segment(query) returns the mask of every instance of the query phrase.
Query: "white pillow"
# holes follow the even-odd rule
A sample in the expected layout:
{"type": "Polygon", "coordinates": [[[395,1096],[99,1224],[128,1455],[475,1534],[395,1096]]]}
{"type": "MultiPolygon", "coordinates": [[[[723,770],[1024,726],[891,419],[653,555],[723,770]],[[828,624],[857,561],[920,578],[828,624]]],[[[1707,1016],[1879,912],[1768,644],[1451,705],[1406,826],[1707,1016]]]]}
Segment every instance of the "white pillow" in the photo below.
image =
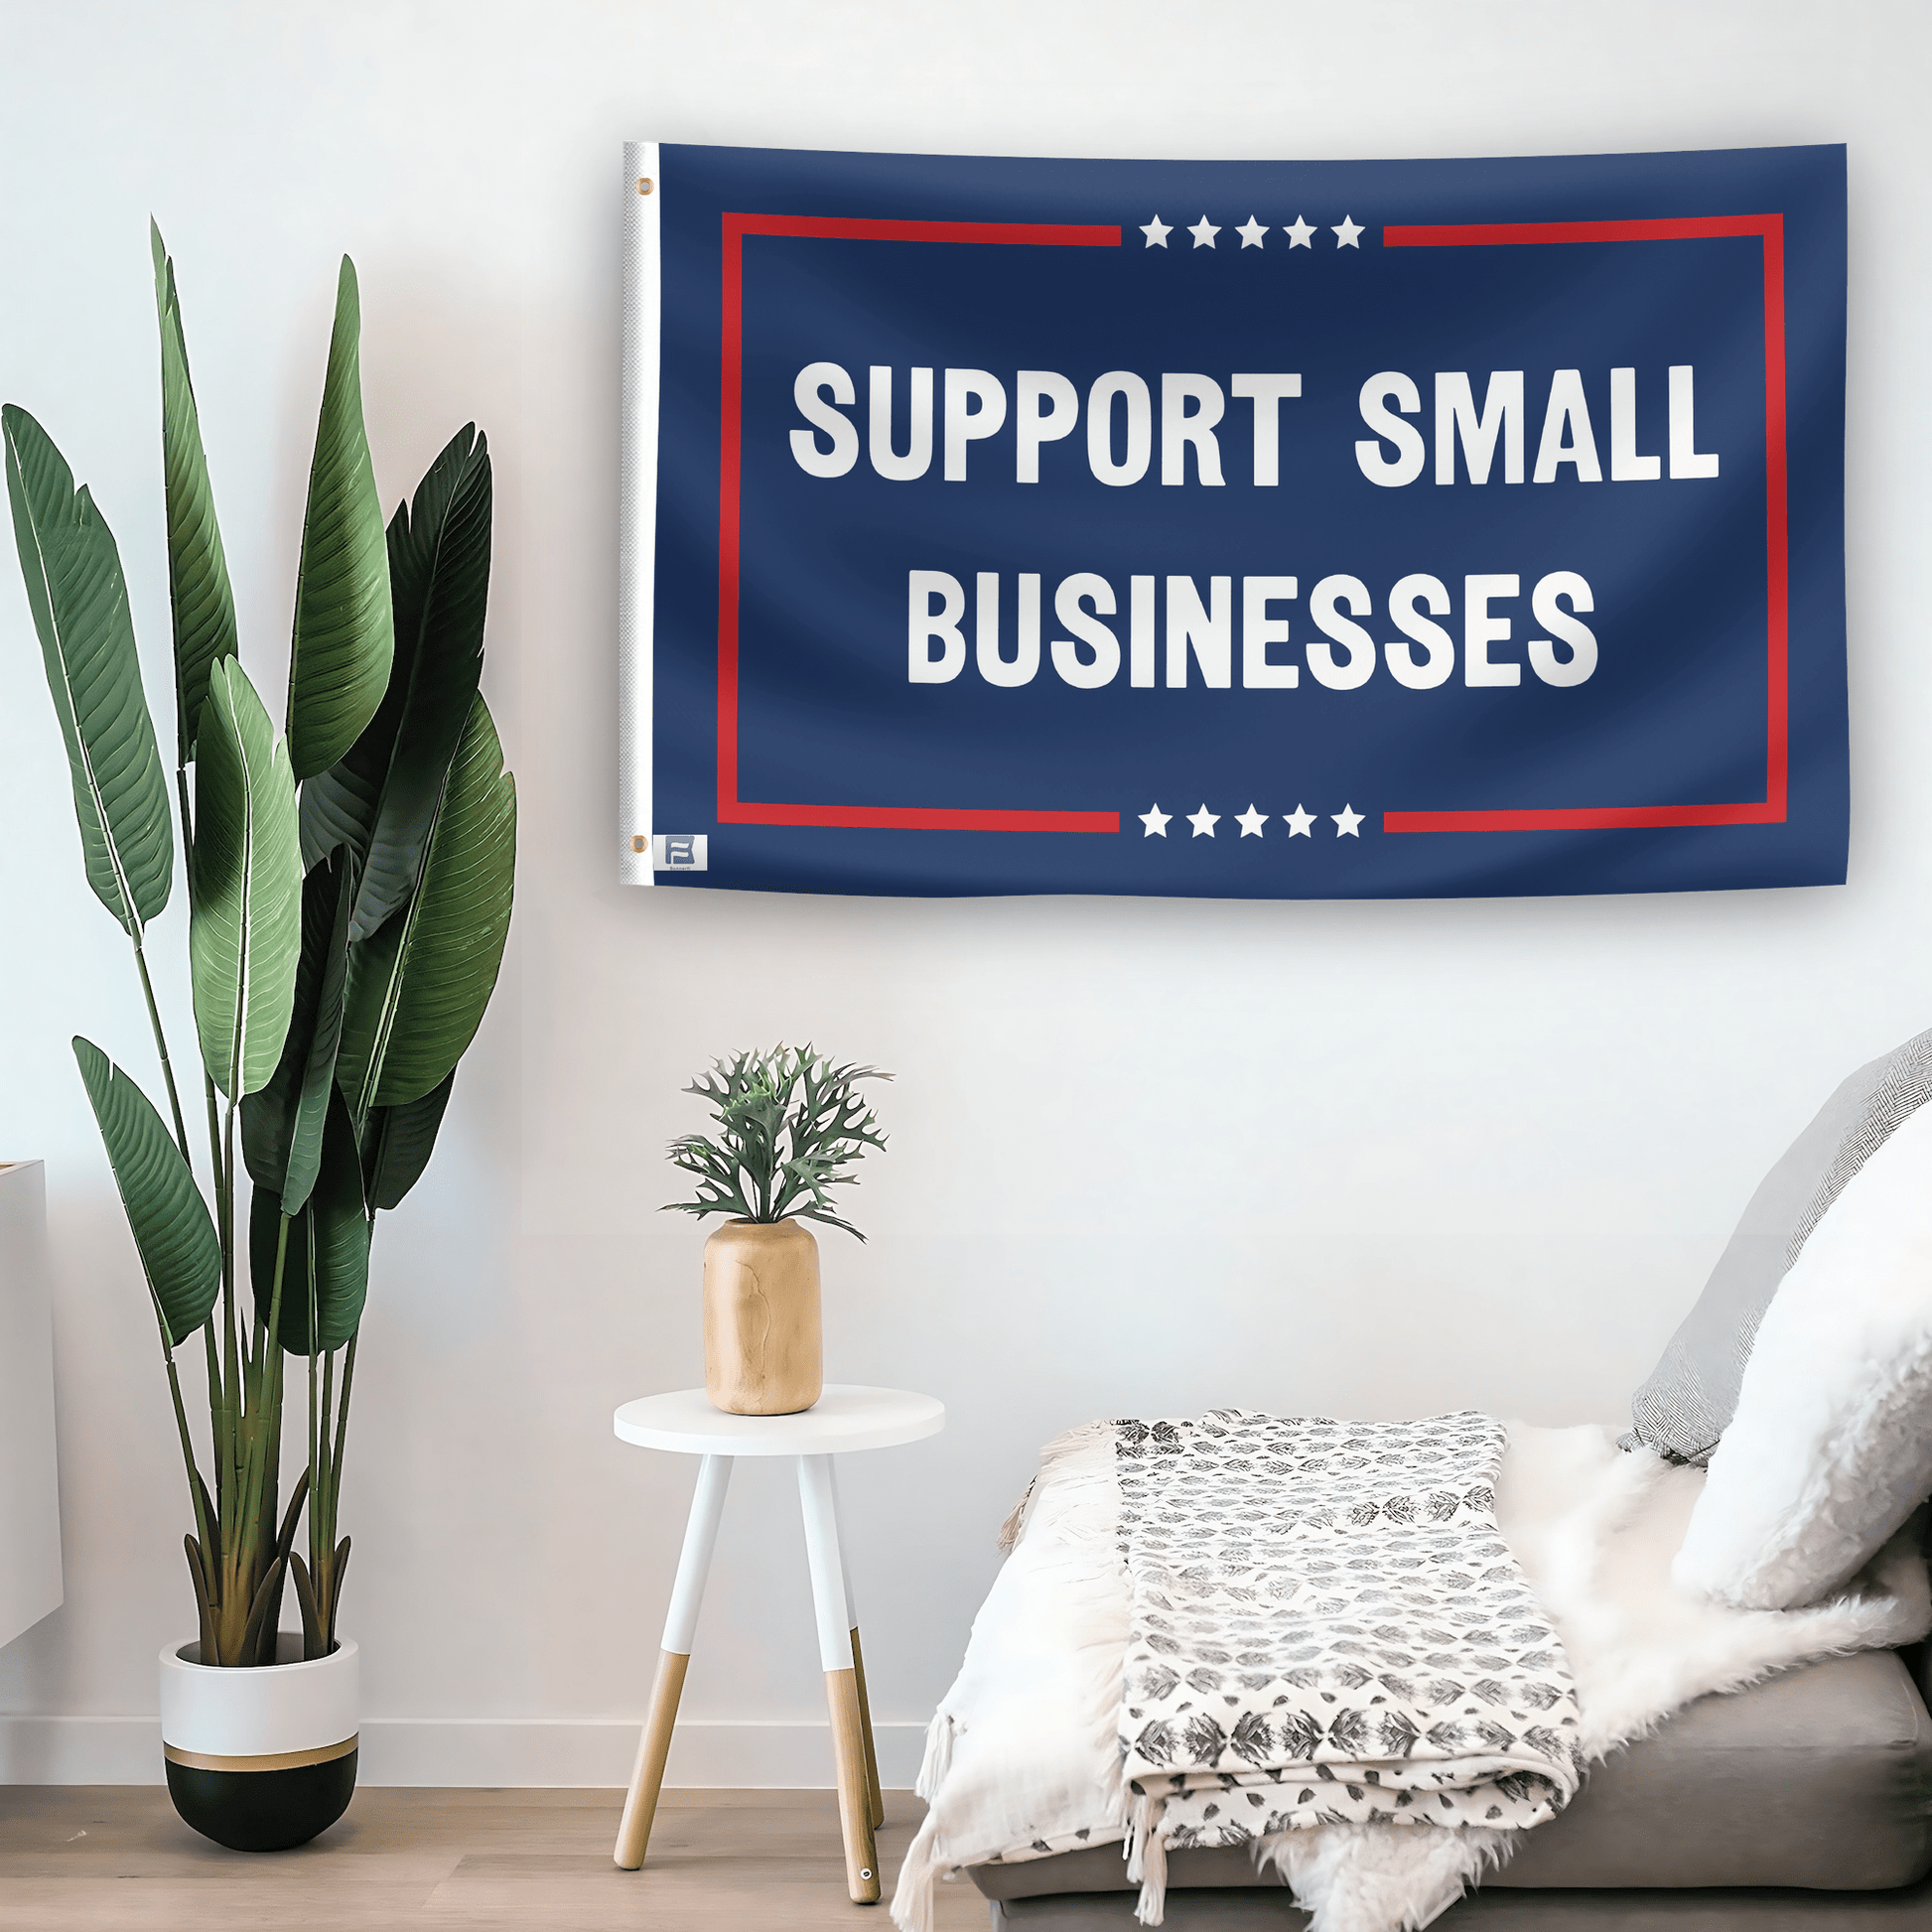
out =
{"type": "Polygon", "coordinates": [[[1852,1178],[1807,1243],[1769,1304],[1743,1373],[1735,1413],[1724,1435],[1671,1572],[1679,1587],[1750,1608],[1781,1609],[1814,1602],[1851,1581],[1932,1490],[1932,1105],[1908,1118],[1852,1178]]]}

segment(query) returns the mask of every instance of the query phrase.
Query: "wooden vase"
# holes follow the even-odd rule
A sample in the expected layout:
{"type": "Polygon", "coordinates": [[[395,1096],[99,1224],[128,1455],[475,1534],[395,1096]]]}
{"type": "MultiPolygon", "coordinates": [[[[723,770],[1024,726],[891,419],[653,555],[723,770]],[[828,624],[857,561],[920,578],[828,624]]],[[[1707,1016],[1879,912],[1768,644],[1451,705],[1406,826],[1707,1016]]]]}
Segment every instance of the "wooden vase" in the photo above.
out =
{"type": "Polygon", "coordinates": [[[733,1415],[780,1415],[807,1410],[819,1399],[823,1385],[819,1256],[814,1236],[793,1219],[773,1223],[729,1220],[710,1235],[704,1250],[704,1333],[707,1393],[714,1406],[733,1415]]]}

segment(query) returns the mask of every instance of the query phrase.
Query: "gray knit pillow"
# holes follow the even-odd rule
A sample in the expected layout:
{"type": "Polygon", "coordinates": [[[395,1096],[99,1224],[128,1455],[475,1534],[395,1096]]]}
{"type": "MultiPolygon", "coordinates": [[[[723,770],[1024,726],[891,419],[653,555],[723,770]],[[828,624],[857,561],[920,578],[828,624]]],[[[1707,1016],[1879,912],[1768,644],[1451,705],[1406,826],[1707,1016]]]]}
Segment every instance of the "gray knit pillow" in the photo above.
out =
{"type": "Polygon", "coordinates": [[[1742,1374],[1764,1311],[1810,1236],[1851,1178],[1906,1118],[1932,1095],[1932,1033],[1931,1029],[1857,1071],[1841,1085],[1756,1189],[1697,1303],[1632,1400],[1633,1430],[1621,1440],[1626,1449],[1648,1445],[1675,1460],[1706,1463],[1734,1413],[1742,1374]]]}

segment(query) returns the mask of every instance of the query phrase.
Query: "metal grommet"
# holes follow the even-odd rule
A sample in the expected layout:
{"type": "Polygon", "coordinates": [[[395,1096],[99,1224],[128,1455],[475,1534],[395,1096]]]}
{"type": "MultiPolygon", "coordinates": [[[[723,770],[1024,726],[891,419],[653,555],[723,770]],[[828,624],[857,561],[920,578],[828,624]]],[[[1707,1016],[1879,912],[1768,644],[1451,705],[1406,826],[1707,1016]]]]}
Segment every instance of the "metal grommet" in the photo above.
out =
{"type": "Polygon", "coordinates": [[[860,1875],[861,1879],[867,1881],[872,1880],[875,1874],[872,1868],[862,1868],[860,1875]]]}
{"type": "Polygon", "coordinates": [[[649,843],[648,837],[644,835],[633,835],[630,844],[633,854],[641,854],[647,850],[649,843]]]}
{"type": "Polygon", "coordinates": [[[649,177],[639,177],[636,184],[637,192],[641,196],[649,196],[653,191],[653,183],[649,177]]]}

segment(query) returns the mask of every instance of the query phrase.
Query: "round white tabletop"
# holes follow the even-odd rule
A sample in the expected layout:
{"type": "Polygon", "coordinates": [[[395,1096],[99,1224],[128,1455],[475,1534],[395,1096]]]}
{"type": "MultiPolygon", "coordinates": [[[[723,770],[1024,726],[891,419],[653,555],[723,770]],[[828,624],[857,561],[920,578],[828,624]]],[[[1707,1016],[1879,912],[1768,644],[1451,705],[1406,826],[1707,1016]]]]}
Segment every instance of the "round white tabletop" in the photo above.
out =
{"type": "Polygon", "coordinates": [[[809,1410],[778,1416],[736,1416],[714,1408],[702,1387],[629,1400],[614,1412],[615,1435],[625,1443],[678,1452],[726,1456],[802,1456],[831,1454],[902,1445],[936,1435],[944,1427],[945,1409],[937,1399],[913,1392],[865,1386],[826,1384],[819,1401],[809,1410]]]}

